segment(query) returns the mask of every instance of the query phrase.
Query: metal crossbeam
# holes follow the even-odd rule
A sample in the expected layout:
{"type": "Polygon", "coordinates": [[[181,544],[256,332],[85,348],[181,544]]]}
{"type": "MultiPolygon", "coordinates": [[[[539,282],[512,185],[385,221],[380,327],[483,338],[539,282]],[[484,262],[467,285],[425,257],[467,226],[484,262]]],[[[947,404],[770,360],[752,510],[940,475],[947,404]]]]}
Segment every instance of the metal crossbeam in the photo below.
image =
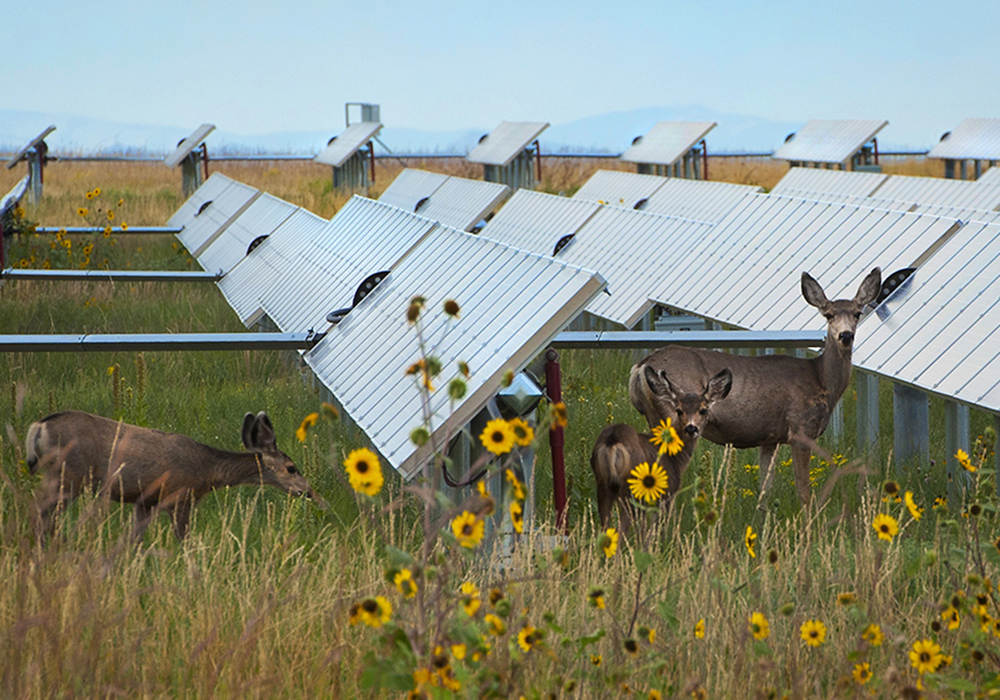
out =
{"type": "Polygon", "coordinates": [[[825,331],[591,331],[566,331],[559,334],[550,345],[556,349],[602,348],[629,349],[656,347],[669,344],[696,347],[742,348],[802,348],[823,346],[825,339],[825,331]]]}
{"type": "MultiPolygon", "coordinates": [[[[129,226],[128,230],[123,230],[119,227],[115,227],[113,232],[116,236],[123,234],[129,235],[134,234],[163,234],[178,235],[183,229],[179,227],[157,226],[129,226]]],[[[35,232],[39,234],[50,234],[54,235],[63,232],[67,234],[92,234],[103,233],[105,229],[102,227],[88,227],[90,226],[79,227],[69,226],[65,227],[45,226],[36,228],[35,232]]]]}
{"type": "Polygon", "coordinates": [[[115,281],[128,282],[163,281],[210,282],[218,281],[222,275],[216,272],[196,271],[130,270],[57,270],[4,268],[0,273],[0,279],[23,281],[115,281]]]}
{"type": "Polygon", "coordinates": [[[311,332],[289,333],[268,333],[241,332],[237,333],[119,334],[7,335],[0,335],[0,352],[76,352],[87,351],[98,352],[121,351],[191,350],[207,351],[224,350],[292,350],[309,349],[321,339],[322,335],[311,332]]]}

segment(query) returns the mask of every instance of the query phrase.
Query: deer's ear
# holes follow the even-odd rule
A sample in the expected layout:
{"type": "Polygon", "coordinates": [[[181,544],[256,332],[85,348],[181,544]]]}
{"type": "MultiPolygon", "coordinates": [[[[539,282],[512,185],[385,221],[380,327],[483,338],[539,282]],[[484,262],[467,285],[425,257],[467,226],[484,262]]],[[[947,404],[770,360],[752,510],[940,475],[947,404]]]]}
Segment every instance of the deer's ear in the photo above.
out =
{"type": "Polygon", "coordinates": [[[801,285],[802,293],[807,303],[815,307],[820,308],[828,303],[827,298],[822,288],[819,284],[812,276],[805,272],[802,272],[801,285]]]}
{"type": "Polygon", "coordinates": [[[266,413],[262,411],[252,420],[249,432],[249,444],[245,438],[244,443],[249,449],[255,449],[263,451],[272,451],[276,449],[276,441],[274,429],[266,413]]]}
{"type": "Polygon", "coordinates": [[[676,393],[665,373],[659,372],[647,364],[644,369],[644,373],[645,379],[649,387],[654,394],[672,401],[676,401],[676,393]]]}
{"type": "Polygon", "coordinates": [[[250,449],[252,446],[252,429],[255,422],[254,414],[248,412],[245,414],[241,431],[241,437],[244,447],[250,449]]]}
{"type": "Polygon", "coordinates": [[[868,274],[862,282],[856,295],[854,300],[859,306],[864,306],[875,301],[878,297],[881,287],[881,275],[880,268],[876,267],[868,274]]]}
{"type": "Polygon", "coordinates": [[[730,369],[725,368],[709,380],[706,395],[709,402],[715,402],[726,398],[730,392],[732,387],[733,377],[730,369]]]}

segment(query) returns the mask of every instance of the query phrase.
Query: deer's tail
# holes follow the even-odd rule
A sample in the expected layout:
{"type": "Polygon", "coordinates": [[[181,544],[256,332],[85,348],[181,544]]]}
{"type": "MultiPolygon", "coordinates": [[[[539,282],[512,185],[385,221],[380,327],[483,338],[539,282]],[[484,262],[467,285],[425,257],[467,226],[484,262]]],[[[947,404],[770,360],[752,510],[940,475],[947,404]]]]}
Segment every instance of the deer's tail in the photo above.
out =
{"type": "Polygon", "coordinates": [[[34,422],[29,428],[26,439],[26,460],[30,473],[35,474],[39,460],[42,455],[41,439],[44,426],[43,422],[34,422]]]}

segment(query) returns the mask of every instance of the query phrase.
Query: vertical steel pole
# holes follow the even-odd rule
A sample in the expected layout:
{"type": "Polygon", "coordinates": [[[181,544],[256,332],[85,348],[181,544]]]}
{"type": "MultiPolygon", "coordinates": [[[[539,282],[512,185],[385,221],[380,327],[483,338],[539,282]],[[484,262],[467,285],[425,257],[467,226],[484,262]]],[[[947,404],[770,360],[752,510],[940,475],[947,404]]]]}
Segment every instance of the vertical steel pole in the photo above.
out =
{"type": "Polygon", "coordinates": [[[859,453],[873,456],[879,437],[879,380],[877,375],[859,371],[856,375],[857,403],[857,448],[859,453]]]}
{"type": "Polygon", "coordinates": [[[970,485],[969,475],[960,466],[955,456],[959,448],[968,453],[970,449],[970,416],[968,407],[953,401],[945,400],[945,459],[948,478],[949,503],[956,504],[961,502],[963,494],[970,485]]]}
{"type": "Polygon", "coordinates": [[[901,470],[902,464],[915,459],[923,463],[929,462],[929,415],[928,396],[923,392],[902,384],[894,383],[894,452],[897,469],[901,470]]]}
{"type": "MultiPolygon", "coordinates": [[[[565,478],[564,447],[565,443],[563,429],[560,425],[553,425],[549,434],[552,460],[554,500],[557,528],[568,535],[568,524],[566,514],[566,503],[567,499],[565,478]]],[[[562,401],[561,390],[561,376],[558,353],[551,348],[546,351],[545,373],[546,377],[546,391],[549,401],[554,404],[562,401]]]]}
{"type": "Polygon", "coordinates": [[[209,157],[207,148],[207,144],[202,143],[201,148],[202,153],[203,173],[203,182],[209,178],[209,157]]]}

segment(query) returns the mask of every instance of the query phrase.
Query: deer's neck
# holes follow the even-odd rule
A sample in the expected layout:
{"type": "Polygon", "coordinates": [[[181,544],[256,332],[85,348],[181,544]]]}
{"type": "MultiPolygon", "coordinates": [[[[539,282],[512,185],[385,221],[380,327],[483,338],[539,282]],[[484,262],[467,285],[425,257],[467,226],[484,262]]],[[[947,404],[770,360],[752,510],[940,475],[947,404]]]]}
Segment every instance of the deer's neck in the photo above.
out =
{"type": "Polygon", "coordinates": [[[845,349],[834,339],[828,334],[822,354],[817,358],[817,372],[819,380],[827,395],[827,400],[831,410],[844,393],[850,381],[852,369],[852,353],[850,349],[845,349]]]}
{"type": "Polygon", "coordinates": [[[231,452],[216,450],[215,458],[207,471],[208,480],[207,487],[211,489],[242,484],[268,484],[269,470],[263,467],[259,454],[252,452],[231,452]]]}

